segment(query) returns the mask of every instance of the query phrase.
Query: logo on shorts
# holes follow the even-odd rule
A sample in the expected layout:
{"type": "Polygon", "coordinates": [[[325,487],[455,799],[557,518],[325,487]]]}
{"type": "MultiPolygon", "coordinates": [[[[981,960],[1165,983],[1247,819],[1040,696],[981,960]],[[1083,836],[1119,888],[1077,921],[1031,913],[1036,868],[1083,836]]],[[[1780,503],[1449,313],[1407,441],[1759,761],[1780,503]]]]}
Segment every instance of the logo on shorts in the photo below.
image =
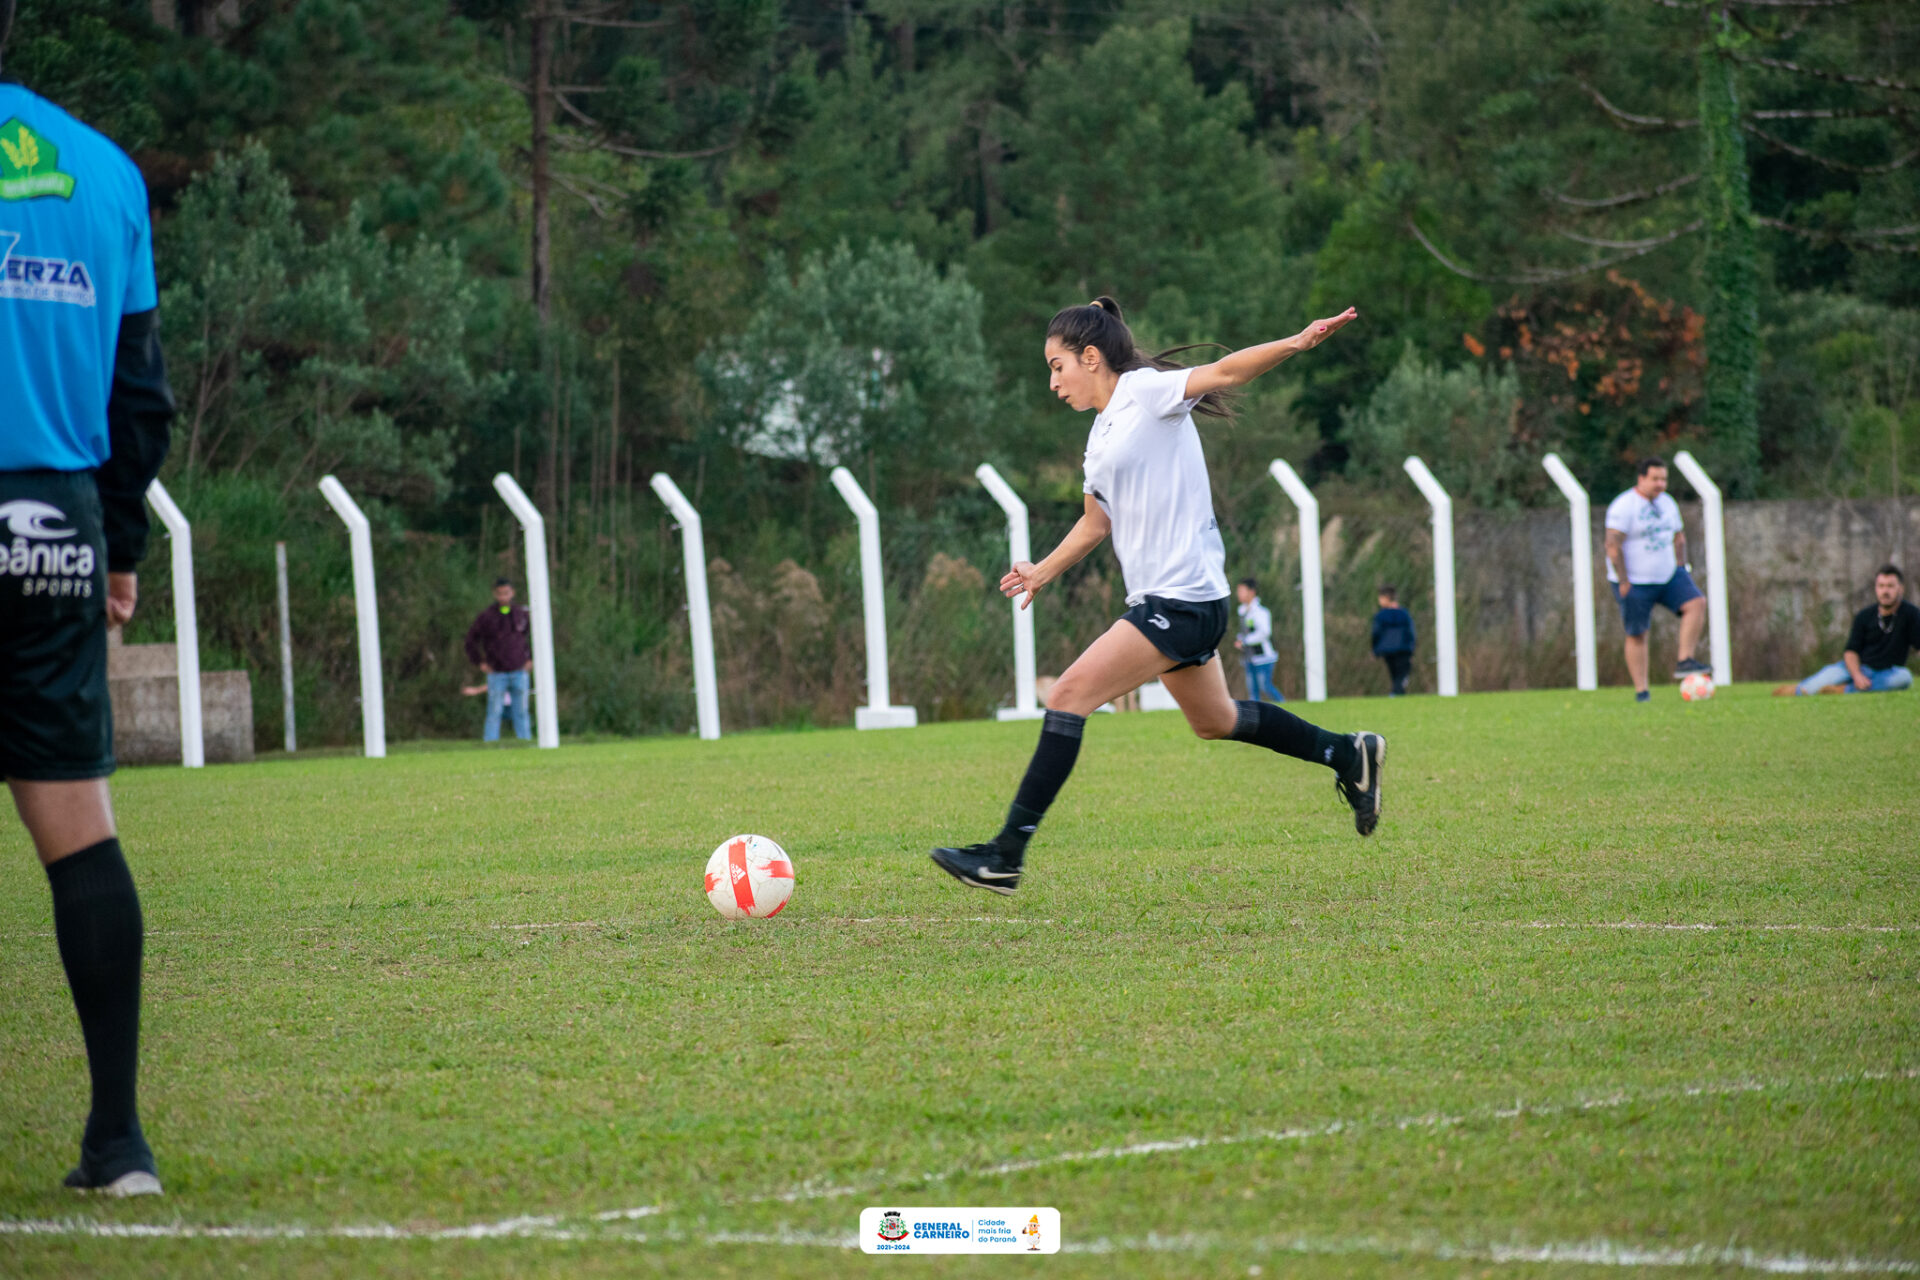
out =
{"type": "Polygon", "coordinates": [[[0,521],[12,536],[10,545],[0,542],[0,576],[18,580],[20,596],[93,597],[97,556],[92,544],[60,541],[74,537],[76,529],[57,525],[69,519],[57,506],[25,498],[0,504],[0,521]]]}
{"type": "Polygon", "coordinates": [[[67,519],[60,509],[50,504],[26,499],[17,499],[0,505],[0,519],[4,519],[9,532],[17,537],[40,539],[55,539],[73,536],[76,531],[71,528],[53,528],[48,526],[48,521],[63,521],[67,519]]]}
{"type": "Polygon", "coordinates": [[[1156,613],[1151,615],[1147,619],[1148,622],[1163,630],[1170,630],[1170,622],[1162,613],[1156,613]]]}

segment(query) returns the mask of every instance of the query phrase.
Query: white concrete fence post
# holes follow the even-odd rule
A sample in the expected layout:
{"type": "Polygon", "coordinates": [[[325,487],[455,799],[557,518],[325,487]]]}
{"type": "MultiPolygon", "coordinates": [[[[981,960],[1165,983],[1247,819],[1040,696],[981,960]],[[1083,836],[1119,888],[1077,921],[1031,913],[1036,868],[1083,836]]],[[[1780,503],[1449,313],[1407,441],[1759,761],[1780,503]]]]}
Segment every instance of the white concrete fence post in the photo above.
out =
{"type": "Polygon", "coordinates": [[[177,666],[182,766],[197,769],[205,765],[203,716],[190,524],[160,481],[155,478],[145,494],[169,534],[175,617],[177,666]]]}
{"type": "Polygon", "coordinates": [[[649,484],[677,521],[682,531],[684,575],[686,579],[695,687],[698,736],[705,741],[721,737],[706,558],[701,517],[666,473],[654,473],[649,484]]]}
{"type": "Polygon", "coordinates": [[[1432,514],[1432,539],[1434,551],[1434,586],[1436,621],[1437,682],[1439,695],[1445,697],[1457,696],[1458,690],[1453,534],[1451,498],[1421,459],[1410,455],[1403,463],[1404,468],[1429,502],[1432,514]]]}
{"type": "Polygon", "coordinates": [[[1543,465],[1570,504],[1570,528],[1572,540],[1572,571],[1576,641],[1576,682],[1578,690],[1591,691],[1597,689],[1597,658],[1593,592],[1593,560],[1589,495],[1557,454],[1549,452],[1543,460],[1543,465]]]}
{"type": "Polygon", "coordinates": [[[1727,588],[1728,573],[1724,529],[1724,514],[1721,490],[1689,452],[1682,449],[1675,456],[1675,463],[1701,498],[1706,539],[1708,578],[1707,591],[1709,612],[1708,632],[1712,658],[1712,677],[1716,685],[1730,684],[1732,680],[1730,634],[1727,588]]]}
{"type": "Polygon", "coordinates": [[[893,706],[890,702],[887,641],[884,606],[884,585],[880,547],[878,510],[845,466],[835,466],[830,478],[858,520],[861,559],[867,655],[868,706],[856,709],[856,729],[914,727],[917,723],[917,710],[911,706],[893,706]]]}
{"type": "Polygon", "coordinates": [[[1319,510],[1317,500],[1296,472],[1284,460],[1276,459],[1270,463],[1270,473],[1297,507],[1299,526],[1303,641],[1306,700],[1310,702],[1326,701],[1326,662],[1319,510]]]}
{"type": "MultiPolygon", "coordinates": [[[[1015,682],[1015,706],[1000,709],[995,714],[1000,721],[1042,718],[1045,713],[1037,704],[1033,606],[1022,608],[1020,598],[1011,600],[1014,636],[1015,682]]],[[[1009,545],[1009,565],[1031,560],[1030,533],[1027,507],[992,465],[983,463],[976,470],[977,477],[1007,516],[1009,545]]]]}
{"type": "Polygon", "coordinates": [[[275,545],[280,654],[281,659],[285,750],[292,755],[296,750],[295,703],[295,687],[292,660],[288,570],[285,541],[277,541],[275,545]]]}
{"type": "Polygon", "coordinates": [[[493,485],[523,528],[526,555],[534,673],[532,693],[537,722],[536,739],[538,748],[557,748],[559,741],[550,583],[543,516],[513,478],[504,472],[495,475],[493,485]]]}
{"type": "Polygon", "coordinates": [[[318,483],[322,495],[345,524],[349,533],[358,635],[364,750],[367,758],[383,758],[386,754],[383,684],[381,667],[376,593],[369,521],[335,476],[327,475],[318,483]]]}

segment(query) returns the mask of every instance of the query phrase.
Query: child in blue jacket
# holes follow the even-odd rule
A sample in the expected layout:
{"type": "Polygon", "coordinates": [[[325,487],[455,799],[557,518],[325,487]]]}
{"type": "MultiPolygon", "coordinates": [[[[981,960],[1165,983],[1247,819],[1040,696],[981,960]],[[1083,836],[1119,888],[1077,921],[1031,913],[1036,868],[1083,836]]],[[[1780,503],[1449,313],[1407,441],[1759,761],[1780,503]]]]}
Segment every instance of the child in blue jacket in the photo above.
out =
{"type": "Polygon", "coordinates": [[[1416,630],[1412,615],[1398,605],[1396,587],[1382,584],[1377,593],[1379,608],[1371,621],[1372,653],[1384,661],[1391,679],[1391,696],[1404,696],[1416,641],[1416,630]]]}

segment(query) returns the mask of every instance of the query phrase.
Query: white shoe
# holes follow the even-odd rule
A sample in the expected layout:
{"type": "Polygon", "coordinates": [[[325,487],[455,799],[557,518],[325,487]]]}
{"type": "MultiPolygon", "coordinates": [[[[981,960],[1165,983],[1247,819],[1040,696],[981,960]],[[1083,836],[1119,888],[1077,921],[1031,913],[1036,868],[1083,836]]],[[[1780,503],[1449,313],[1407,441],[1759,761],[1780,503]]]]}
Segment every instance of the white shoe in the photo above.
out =
{"type": "Polygon", "coordinates": [[[125,1174],[103,1187],[97,1189],[101,1194],[117,1198],[122,1198],[163,1194],[162,1184],[155,1174],[137,1170],[125,1174]]]}

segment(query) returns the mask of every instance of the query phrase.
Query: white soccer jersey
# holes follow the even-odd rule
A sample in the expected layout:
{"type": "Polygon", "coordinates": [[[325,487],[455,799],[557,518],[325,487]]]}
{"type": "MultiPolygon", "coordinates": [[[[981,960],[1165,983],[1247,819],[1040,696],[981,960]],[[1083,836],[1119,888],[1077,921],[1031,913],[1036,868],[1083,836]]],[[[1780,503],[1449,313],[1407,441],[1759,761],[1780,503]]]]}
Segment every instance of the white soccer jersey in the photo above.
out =
{"type": "MultiPolygon", "coordinates": [[[[1623,532],[1623,555],[1630,584],[1666,584],[1673,576],[1678,566],[1673,539],[1683,528],[1680,511],[1674,499],[1664,492],[1651,501],[1630,488],[1614,499],[1608,506],[1605,517],[1605,529],[1623,532]]],[[[1609,557],[1606,562],[1607,580],[1618,583],[1618,576],[1609,557]]]]}
{"type": "Polygon", "coordinates": [[[1188,371],[1141,369],[1121,374],[1106,409],[1095,418],[1087,443],[1084,492],[1093,495],[1111,521],[1113,546],[1122,568],[1129,607],[1150,595],[1188,602],[1216,601],[1228,595],[1223,543],[1212,507],[1208,471],[1191,411],[1197,400],[1184,397],[1188,371]]]}

